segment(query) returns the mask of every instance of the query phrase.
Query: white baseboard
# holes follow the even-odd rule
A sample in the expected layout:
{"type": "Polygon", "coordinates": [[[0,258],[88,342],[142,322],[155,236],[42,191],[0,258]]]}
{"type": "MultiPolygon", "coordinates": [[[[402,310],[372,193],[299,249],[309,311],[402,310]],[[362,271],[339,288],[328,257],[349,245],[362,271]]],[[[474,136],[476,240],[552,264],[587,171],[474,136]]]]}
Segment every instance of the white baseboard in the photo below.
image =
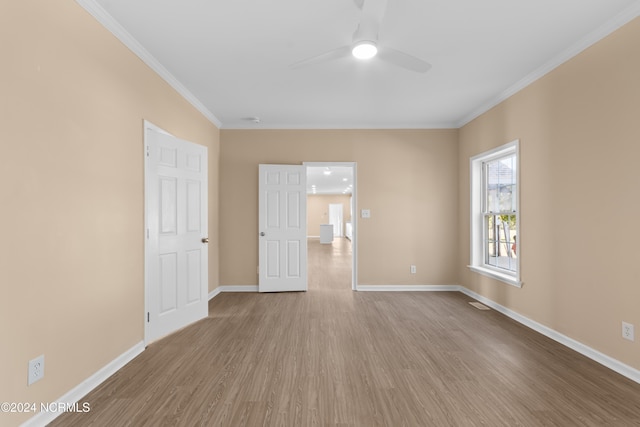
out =
{"type": "MultiPolygon", "coordinates": [[[[358,285],[356,290],[361,291],[380,291],[397,292],[420,291],[460,291],[460,285],[358,285]]],[[[244,285],[242,286],[220,286],[213,291],[209,293],[209,300],[210,300],[221,293],[232,292],[258,292],[258,285],[244,285]]]]}
{"type": "MultiPolygon", "coordinates": [[[[54,402],[68,405],[77,403],[85,396],[128,363],[145,350],[144,341],[140,342],[122,354],[61,397],[54,402]]],[[[45,426],[64,412],[40,412],[22,424],[22,427],[28,427],[45,426]]]]}
{"type": "Polygon", "coordinates": [[[396,292],[425,291],[460,291],[460,285],[357,285],[356,290],[359,291],[365,291],[369,292],[373,291],[396,292]]]}
{"type": "Polygon", "coordinates": [[[258,285],[243,285],[241,286],[221,286],[221,292],[258,292],[258,285]]]}
{"type": "Polygon", "coordinates": [[[221,293],[236,292],[258,292],[258,285],[243,285],[239,286],[220,286],[213,291],[209,292],[209,300],[210,300],[221,293]]]}
{"type": "Polygon", "coordinates": [[[208,300],[210,300],[217,296],[218,295],[222,292],[221,287],[219,287],[213,290],[214,291],[209,292],[208,296],[208,300]]]}
{"type": "Polygon", "coordinates": [[[640,384],[640,371],[571,338],[526,317],[464,287],[460,286],[459,291],[464,294],[479,301],[497,311],[549,338],[569,348],[634,381],[640,384]]]}

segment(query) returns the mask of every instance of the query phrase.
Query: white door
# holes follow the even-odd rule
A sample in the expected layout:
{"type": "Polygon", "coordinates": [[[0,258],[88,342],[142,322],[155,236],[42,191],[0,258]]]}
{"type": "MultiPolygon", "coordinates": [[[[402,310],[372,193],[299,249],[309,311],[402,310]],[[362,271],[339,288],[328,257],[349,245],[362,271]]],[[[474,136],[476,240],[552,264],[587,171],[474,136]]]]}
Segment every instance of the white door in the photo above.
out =
{"type": "Polygon", "coordinates": [[[306,167],[294,165],[259,165],[259,292],[307,291],[306,183],[306,167]]]}
{"type": "Polygon", "coordinates": [[[335,237],[343,237],[343,208],[342,204],[329,204],[329,223],[333,225],[333,233],[335,237]]]}
{"type": "Polygon", "coordinates": [[[203,146],[178,139],[161,131],[145,122],[146,161],[145,166],[145,200],[146,230],[145,261],[146,305],[145,342],[148,343],[207,316],[208,312],[208,285],[207,148],[203,146]]]}

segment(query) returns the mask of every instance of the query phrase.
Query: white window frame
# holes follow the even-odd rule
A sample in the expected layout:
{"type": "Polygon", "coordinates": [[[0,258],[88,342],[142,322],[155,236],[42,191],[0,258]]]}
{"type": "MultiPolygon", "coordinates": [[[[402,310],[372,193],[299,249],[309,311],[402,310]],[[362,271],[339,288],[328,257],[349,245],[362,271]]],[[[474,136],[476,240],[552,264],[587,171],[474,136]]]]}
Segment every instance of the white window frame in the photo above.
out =
{"type": "Polygon", "coordinates": [[[517,287],[523,287],[520,275],[520,265],[522,242],[520,230],[521,217],[520,204],[520,163],[519,140],[515,140],[496,148],[470,158],[470,204],[471,208],[470,217],[471,221],[470,228],[471,233],[470,250],[470,263],[469,268],[473,271],[517,287]],[[515,272],[495,267],[486,263],[484,225],[483,199],[485,192],[485,181],[483,169],[484,163],[509,155],[515,154],[516,160],[516,219],[517,252],[515,272]]]}

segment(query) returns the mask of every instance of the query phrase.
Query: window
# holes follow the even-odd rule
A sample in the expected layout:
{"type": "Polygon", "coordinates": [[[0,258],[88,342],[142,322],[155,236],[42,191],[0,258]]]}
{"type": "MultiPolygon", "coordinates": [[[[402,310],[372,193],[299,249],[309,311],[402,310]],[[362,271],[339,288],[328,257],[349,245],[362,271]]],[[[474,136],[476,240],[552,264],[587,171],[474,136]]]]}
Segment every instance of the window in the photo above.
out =
{"type": "Polygon", "coordinates": [[[519,260],[521,238],[519,234],[519,182],[518,177],[519,153],[517,140],[471,158],[471,263],[470,268],[474,271],[520,287],[519,260]]]}

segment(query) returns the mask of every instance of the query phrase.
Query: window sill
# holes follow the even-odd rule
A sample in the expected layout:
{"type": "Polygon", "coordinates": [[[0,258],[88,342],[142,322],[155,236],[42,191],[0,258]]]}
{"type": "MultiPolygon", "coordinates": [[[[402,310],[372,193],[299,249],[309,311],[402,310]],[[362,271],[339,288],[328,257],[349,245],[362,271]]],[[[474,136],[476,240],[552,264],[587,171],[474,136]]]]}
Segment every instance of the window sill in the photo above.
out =
{"type": "Polygon", "coordinates": [[[468,268],[473,271],[480,274],[503,282],[516,287],[520,288],[523,286],[523,282],[519,281],[518,278],[508,274],[506,274],[490,269],[484,267],[469,265],[468,268]]]}

